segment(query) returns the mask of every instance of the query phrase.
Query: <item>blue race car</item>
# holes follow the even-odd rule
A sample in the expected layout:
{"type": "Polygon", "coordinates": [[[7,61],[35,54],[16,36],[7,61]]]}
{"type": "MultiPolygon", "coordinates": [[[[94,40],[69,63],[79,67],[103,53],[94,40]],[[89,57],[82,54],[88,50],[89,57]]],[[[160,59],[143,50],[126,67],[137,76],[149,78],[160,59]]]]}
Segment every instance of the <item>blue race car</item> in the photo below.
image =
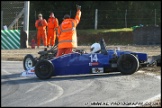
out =
{"type": "Polygon", "coordinates": [[[63,55],[57,58],[55,58],[55,57],[49,60],[45,59],[38,61],[34,67],[30,69],[25,71],[26,72],[30,73],[34,73],[38,78],[43,79],[48,79],[52,77],[52,76],[61,75],[69,75],[84,74],[88,74],[93,73],[91,74],[110,72],[121,72],[122,74],[129,75],[134,73],[142,67],[146,66],[148,63],[148,58],[146,53],[135,52],[118,50],[119,49],[110,50],[106,50],[106,45],[104,39],[101,39],[100,43],[94,43],[91,47],[91,52],[89,53],[83,53],[75,52],[68,54],[63,55]]]}

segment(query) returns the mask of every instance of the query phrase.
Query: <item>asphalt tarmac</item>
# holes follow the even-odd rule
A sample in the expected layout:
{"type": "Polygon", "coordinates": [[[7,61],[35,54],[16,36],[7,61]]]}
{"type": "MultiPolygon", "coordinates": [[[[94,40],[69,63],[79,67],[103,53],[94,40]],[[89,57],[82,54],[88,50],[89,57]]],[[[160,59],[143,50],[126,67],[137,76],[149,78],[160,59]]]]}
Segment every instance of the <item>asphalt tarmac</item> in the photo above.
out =
{"type": "Polygon", "coordinates": [[[10,106],[18,107],[27,107],[31,106],[35,107],[46,106],[50,106],[54,107],[59,106],[68,107],[72,106],[77,107],[81,106],[86,107],[94,107],[92,106],[98,107],[102,106],[103,107],[109,107],[122,106],[126,107],[131,106],[138,106],[148,104],[158,104],[156,103],[152,103],[149,101],[161,96],[161,83],[160,81],[161,77],[155,75],[151,75],[145,74],[141,72],[137,72],[131,75],[123,75],[118,72],[112,73],[97,74],[93,75],[92,74],[80,75],[57,76],[53,76],[50,80],[41,80],[36,77],[20,77],[20,73],[24,71],[22,61],[1,61],[1,107],[12,107],[10,106]]]}

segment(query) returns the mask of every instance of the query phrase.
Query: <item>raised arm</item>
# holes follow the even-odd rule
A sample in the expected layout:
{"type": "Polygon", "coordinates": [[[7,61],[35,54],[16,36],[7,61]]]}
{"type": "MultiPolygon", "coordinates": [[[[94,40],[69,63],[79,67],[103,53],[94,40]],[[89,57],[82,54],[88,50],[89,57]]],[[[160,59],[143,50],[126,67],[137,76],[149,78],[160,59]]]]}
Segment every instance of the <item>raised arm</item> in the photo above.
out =
{"type": "Polygon", "coordinates": [[[77,10],[75,18],[76,23],[76,27],[80,21],[81,15],[81,6],[77,5],[76,6],[77,10]]]}

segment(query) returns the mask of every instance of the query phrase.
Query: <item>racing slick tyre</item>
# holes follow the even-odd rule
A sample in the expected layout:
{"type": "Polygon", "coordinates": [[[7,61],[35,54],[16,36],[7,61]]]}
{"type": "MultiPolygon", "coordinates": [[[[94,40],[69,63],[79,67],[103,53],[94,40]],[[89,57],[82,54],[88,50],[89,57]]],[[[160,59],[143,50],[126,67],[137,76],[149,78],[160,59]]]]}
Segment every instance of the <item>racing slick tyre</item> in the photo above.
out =
{"type": "Polygon", "coordinates": [[[138,70],[139,66],[139,62],[136,56],[135,56],[131,54],[123,54],[125,55],[121,55],[118,60],[117,63],[117,67],[118,69],[122,74],[129,75],[134,73],[138,70]]]}
{"type": "Polygon", "coordinates": [[[38,62],[37,61],[33,56],[34,55],[28,54],[24,57],[23,64],[24,70],[27,70],[34,66],[36,66],[34,65],[38,62]]]}
{"type": "Polygon", "coordinates": [[[41,60],[36,64],[35,69],[35,73],[38,78],[43,80],[51,78],[53,74],[54,67],[51,61],[45,60],[41,60]]]}

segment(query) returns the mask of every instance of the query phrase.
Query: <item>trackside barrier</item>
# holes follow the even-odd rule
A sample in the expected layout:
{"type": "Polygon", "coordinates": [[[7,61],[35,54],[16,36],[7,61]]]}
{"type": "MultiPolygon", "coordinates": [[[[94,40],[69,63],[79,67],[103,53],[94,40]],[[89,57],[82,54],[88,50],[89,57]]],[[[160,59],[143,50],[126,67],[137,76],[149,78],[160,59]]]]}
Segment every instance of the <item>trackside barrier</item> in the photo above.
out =
{"type": "Polygon", "coordinates": [[[20,47],[20,30],[1,30],[1,49],[19,49],[20,47]]]}

